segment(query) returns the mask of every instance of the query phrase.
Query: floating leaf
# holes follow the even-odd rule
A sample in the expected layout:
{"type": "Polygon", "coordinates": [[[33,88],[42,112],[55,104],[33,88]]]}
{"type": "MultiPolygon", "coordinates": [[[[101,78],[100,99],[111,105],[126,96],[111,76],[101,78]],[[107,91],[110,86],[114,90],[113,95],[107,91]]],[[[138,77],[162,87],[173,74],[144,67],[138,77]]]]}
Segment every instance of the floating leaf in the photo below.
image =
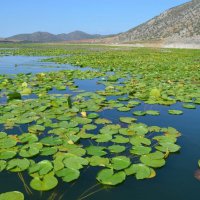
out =
{"type": "Polygon", "coordinates": [[[97,156],[103,156],[107,154],[104,150],[105,150],[105,147],[97,146],[88,146],[90,147],[86,147],[87,153],[87,154],[97,156]]]}
{"type": "Polygon", "coordinates": [[[165,164],[165,160],[162,158],[164,158],[164,154],[158,151],[156,151],[156,152],[145,155],[142,155],[140,158],[141,162],[148,166],[153,167],[155,168],[164,166],[165,164]]]}
{"type": "Polygon", "coordinates": [[[35,176],[37,177],[35,177],[31,180],[30,185],[34,190],[41,191],[47,191],[52,189],[56,187],[58,183],[58,181],[54,175],[54,173],[50,173],[46,175],[45,174],[42,178],[35,176]]]}
{"type": "Polygon", "coordinates": [[[137,119],[136,118],[128,117],[120,117],[120,121],[128,124],[135,122],[137,119]]]}
{"type": "Polygon", "coordinates": [[[93,156],[89,158],[88,159],[88,160],[91,166],[104,166],[104,167],[108,165],[109,163],[109,159],[107,158],[103,158],[99,156],[93,156]]]}
{"type": "Polygon", "coordinates": [[[168,110],[168,113],[174,115],[179,115],[183,114],[183,111],[177,110],[168,110]]]}
{"type": "Polygon", "coordinates": [[[125,151],[126,147],[125,149],[125,146],[117,145],[111,145],[113,146],[109,146],[108,148],[111,153],[120,153],[124,151],[125,151]]]}
{"type": "Polygon", "coordinates": [[[20,159],[16,158],[18,159],[13,159],[8,162],[7,167],[6,169],[13,172],[20,172],[25,170],[28,169],[29,165],[30,165],[30,161],[27,159],[26,158],[20,159]]]}
{"type": "Polygon", "coordinates": [[[63,168],[65,169],[61,169],[61,170],[56,172],[56,176],[61,177],[63,178],[61,179],[65,182],[70,182],[79,178],[80,174],[79,170],[75,169],[67,168],[63,168]]]}
{"type": "Polygon", "coordinates": [[[117,185],[121,183],[126,179],[126,175],[123,171],[115,173],[114,173],[112,169],[104,169],[100,171],[97,175],[97,180],[101,183],[105,185],[117,185]]]}
{"type": "Polygon", "coordinates": [[[151,175],[151,169],[147,166],[143,164],[135,164],[131,165],[128,169],[125,169],[125,171],[126,175],[130,175],[134,174],[136,175],[136,179],[140,180],[141,179],[149,178],[151,175]]]}
{"type": "Polygon", "coordinates": [[[125,156],[118,156],[111,159],[111,161],[112,164],[111,165],[113,169],[117,170],[121,170],[127,168],[131,163],[129,158],[125,156]]]}
{"type": "Polygon", "coordinates": [[[10,191],[12,192],[1,193],[0,196],[0,200],[24,200],[24,196],[23,193],[16,191],[10,191]]]}

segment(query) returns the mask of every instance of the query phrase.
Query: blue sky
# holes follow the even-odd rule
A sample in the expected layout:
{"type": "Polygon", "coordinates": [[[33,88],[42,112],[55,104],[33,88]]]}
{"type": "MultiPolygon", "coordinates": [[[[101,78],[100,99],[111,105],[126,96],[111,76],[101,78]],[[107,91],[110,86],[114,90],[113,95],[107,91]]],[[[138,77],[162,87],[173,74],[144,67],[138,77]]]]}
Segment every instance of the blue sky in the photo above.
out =
{"type": "Polygon", "coordinates": [[[122,32],[142,23],[170,8],[189,1],[187,0],[1,0],[0,4],[1,8],[0,13],[0,37],[5,37],[21,33],[29,33],[39,31],[44,31],[56,34],[63,33],[67,33],[76,30],[81,30],[90,33],[109,34],[122,32]]]}

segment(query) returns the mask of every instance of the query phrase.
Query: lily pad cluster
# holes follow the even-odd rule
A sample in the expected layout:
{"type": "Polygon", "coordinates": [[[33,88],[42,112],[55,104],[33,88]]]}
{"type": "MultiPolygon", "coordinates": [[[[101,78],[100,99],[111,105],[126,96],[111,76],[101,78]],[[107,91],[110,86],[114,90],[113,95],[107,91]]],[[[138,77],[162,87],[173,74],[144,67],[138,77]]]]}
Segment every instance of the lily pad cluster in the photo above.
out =
{"type": "MultiPolygon", "coordinates": [[[[129,50],[125,51],[105,49],[91,50],[42,49],[38,50],[34,49],[18,49],[13,51],[13,54],[44,55],[63,55],[59,57],[51,58],[45,61],[53,61],[59,63],[68,63],[79,66],[88,66],[99,69],[94,71],[64,70],[56,72],[34,74],[19,74],[11,77],[7,75],[0,75],[0,99],[6,99],[0,106],[0,171],[19,172],[27,172],[31,178],[30,185],[34,190],[45,191],[55,188],[60,181],[69,183],[80,178],[83,170],[89,167],[98,168],[99,171],[96,176],[97,181],[105,185],[116,185],[122,183],[129,176],[138,179],[146,179],[156,177],[156,171],[166,164],[168,156],[179,151],[180,147],[177,143],[177,138],[181,135],[179,131],[172,127],[148,126],[138,121],[138,116],[150,115],[159,117],[161,111],[153,109],[136,109],[141,105],[150,104],[172,105],[179,101],[184,102],[183,108],[193,109],[199,104],[200,96],[199,78],[198,67],[190,62],[193,56],[189,55],[186,59],[183,55],[178,57],[174,51],[171,55],[171,60],[168,54],[150,50],[129,50]],[[93,92],[79,90],[76,80],[89,80],[97,78],[96,84],[103,84],[103,89],[93,92]],[[105,116],[104,111],[120,112],[119,120],[114,116],[105,116]],[[182,65],[177,61],[181,58],[182,65]],[[124,115],[126,111],[130,115],[124,115]]],[[[169,109],[169,114],[177,115],[182,114],[182,111],[169,109]]]]}

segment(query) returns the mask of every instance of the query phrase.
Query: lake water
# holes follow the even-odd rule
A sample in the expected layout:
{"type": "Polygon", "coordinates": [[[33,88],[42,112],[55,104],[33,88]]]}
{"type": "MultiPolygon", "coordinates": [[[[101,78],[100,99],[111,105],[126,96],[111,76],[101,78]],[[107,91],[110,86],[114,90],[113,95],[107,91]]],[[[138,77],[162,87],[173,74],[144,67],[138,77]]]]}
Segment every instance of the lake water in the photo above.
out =
{"type": "MultiPolygon", "coordinates": [[[[96,184],[98,183],[95,178],[99,168],[93,168],[83,169],[80,178],[74,183],[68,184],[61,181],[54,191],[56,193],[63,194],[63,200],[77,200],[82,193],[89,188],[96,185],[93,189],[90,190],[87,194],[96,190],[102,190],[84,199],[95,200],[146,200],[198,200],[200,192],[200,181],[194,178],[194,173],[198,168],[198,159],[200,159],[200,105],[195,109],[188,109],[182,108],[182,102],[171,106],[147,105],[143,104],[134,108],[129,112],[120,112],[116,110],[105,110],[100,113],[100,117],[110,119],[114,123],[119,123],[118,118],[122,116],[132,116],[132,112],[136,110],[147,110],[152,109],[160,111],[160,116],[146,116],[136,117],[138,122],[142,122],[148,125],[155,125],[163,127],[172,126],[181,132],[182,136],[178,139],[178,143],[181,147],[180,153],[170,155],[164,167],[160,169],[156,170],[157,174],[156,178],[139,181],[133,176],[128,177],[124,183],[118,186],[107,188],[96,184]],[[184,114],[179,116],[171,115],[167,114],[169,109],[178,109],[183,110],[184,114]]],[[[52,68],[48,68],[49,63],[42,63],[38,61],[40,57],[9,56],[0,58],[0,73],[34,73],[55,70],[59,70],[65,68],[56,68],[54,67],[59,65],[51,63],[52,68]],[[14,67],[16,64],[20,66],[14,67]]],[[[47,200],[52,193],[52,191],[42,193],[33,191],[31,196],[27,195],[22,183],[16,174],[5,172],[0,174],[0,193],[13,190],[19,190],[25,194],[27,200],[47,200]]],[[[96,84],[99,79],[95,79],[93,80],[76,80],[75,82],[81,90],[91,91],[102,90],[105,86],[96,84]]],[[[23,174],[27,179],[28,184],[31,178],[24,173],[23,173],[23,174]]],[[[74,68],[69,65],[64,65],[70,69],[74,68]]],[[[54,90],[50,93],[57,93],[58,91],[54,90]]],[[[59,194],[55,199],[55,200],[59,199],[59,194]]]]}
{"type": "Polygon", "coordinates": [[[45,59],[49,57],[44,57],[24,56],[0,56],[0,74],[9,74],[28,73],[33,73],[33,74],[37,73],[53,71],[66,70],[73,70],[77,69],[85,71],[86,70],[93,70],[89,68],[84,68],[72,66],[73,65],[63,64],[56,64],[52,62],[41,62],[42,59],[45,59]]]}

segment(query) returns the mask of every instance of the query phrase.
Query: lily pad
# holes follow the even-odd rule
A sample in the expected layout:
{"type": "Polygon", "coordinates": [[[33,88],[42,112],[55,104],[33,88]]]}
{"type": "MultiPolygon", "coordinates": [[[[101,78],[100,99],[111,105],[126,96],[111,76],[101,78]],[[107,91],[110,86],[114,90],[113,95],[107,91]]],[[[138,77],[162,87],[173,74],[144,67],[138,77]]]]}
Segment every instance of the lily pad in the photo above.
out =
{"type": "Polygon", "coordinates": [[[117,170],[121,170],[127,168],[131,163],[130,159],[128,157],[124,156],[118,156],[111,159],[111,161],[112,164],[111,165],[113,169],[117,170]]]}
{"type": "Polygon", "coordinates": [[[105,185],[113,185],[111,186],[117,185],[121,183],[126,179],[126,175],[123,171],[115,173],[114,172],[112,169],[104,169],[100,171],[97,175],[97,180],[101,183],[105,185]]]}
{"type": "Polygon", "coordinates": [[[45,174],[42,178],[35,176],[37,177],[35,177],[31,180],[30,185],[34,190],[41,191],[47,191],[52,189],[56,187],[58,183],[58,181],[56,177],[55,178],[54,173],[50,173],[46,175],[45,174]]]}
{"type": "Polygon", "coordinates": [[[1,193],[0,196],[0,200],[15,200],[13,199],[20,200],[24,200],[24,196],[23,193],[22,193],[18,191],[10,191],[12,192],[1,193]]]}

